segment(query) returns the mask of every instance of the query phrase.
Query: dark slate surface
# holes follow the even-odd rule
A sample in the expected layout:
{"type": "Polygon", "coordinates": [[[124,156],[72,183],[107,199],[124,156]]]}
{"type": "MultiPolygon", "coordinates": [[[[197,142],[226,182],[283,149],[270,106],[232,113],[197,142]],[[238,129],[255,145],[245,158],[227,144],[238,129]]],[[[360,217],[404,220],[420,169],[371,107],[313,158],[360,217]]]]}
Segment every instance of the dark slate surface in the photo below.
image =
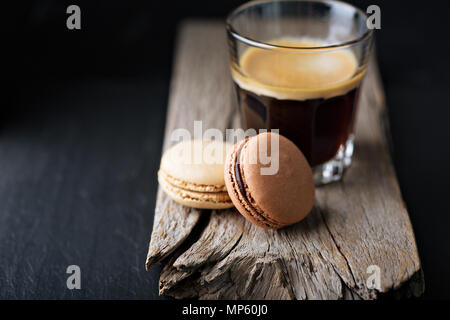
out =
{"type": "Polygon", "coordinates": [[[131,82],[99,79],[67,83],[53,83],[40,88],[38,92],[28,92],[27,108],[9,116],[0,134],[0,298],[157,298],[157,281],[160,269],[156,268],[146,273],[144,266],[152,222],[157,185],[156,172],[160,156],[165,115],[164,104],[167,94],[166,82],[140,80],[131,82]],[[80,265],[82,290],[67,290],[66,285],[66,268],[70,265],[80,265]],[[161,106],[159,112],[155,112],[155,105],[161,106]]]}

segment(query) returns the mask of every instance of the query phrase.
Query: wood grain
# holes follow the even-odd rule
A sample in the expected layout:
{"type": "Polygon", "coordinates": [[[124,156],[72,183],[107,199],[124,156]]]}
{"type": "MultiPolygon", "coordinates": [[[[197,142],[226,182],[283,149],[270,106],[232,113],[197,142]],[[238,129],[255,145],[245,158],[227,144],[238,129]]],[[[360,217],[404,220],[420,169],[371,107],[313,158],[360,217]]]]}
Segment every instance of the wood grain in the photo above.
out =
{"type": "MultiPolygon", "coordinates": [[[[153,230],[146,265],[147,269],[169,257],[160,277],[160,293],[179,298],[224,299],[375,299],[387,293],[397,297],[420,296],[424,289],[423,275],[410,220],[402,198],[390,157],[384,124],[385,104],[383,90],[375,60],[372,59],[363,87],[356,131],[356,152],[353,164],[341,182],[317,188],[315,207],[307,219],[293,226],[277,231],[266,231],[250,224],[233,209],[202,215],[201,211],[176,205],[159,190],[153,230]],[[375,264],[381,268],[381,290],[368,289],[366,283],[369,275],[366,268],[375,264]]],[[[175,60],[164,147],[170,146],[169,135],[174,128],[185,128],[192,131],[194,120],[202,120],[204,127],[224,129],[238,126],[239,120],[233,100],[224,26],[220,22],[206,21],[189,21],[181,26],[175,60]]]]}

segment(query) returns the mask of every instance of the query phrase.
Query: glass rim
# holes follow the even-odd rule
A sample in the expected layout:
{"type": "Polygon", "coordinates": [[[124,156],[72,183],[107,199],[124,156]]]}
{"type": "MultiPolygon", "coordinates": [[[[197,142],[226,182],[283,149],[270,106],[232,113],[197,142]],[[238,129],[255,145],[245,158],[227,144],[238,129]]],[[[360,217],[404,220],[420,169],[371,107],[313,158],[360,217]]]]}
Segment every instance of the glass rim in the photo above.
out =
{"type": "Polygon", "coordinates": [[[367,31],[364,34],[356,38],[340,43],[322,46],[306,47],[273,44],[254,39],[250,37],[242,35],[233,28],[231,21],[236,15],[246,9],[258,4],[281,2],[309,2],[332,3],[336,3],[348,6],[352,8],[367,19],[368,15],[361,9],[347,2],[339,0],[266,0],[252,0],[235,8],[226,18],[226,29],[228,34],[240,41],[252,46],[267,49],[279,49],[309,51],[336,49],[346,48],[359,43],[371,37],[373,30],[367,27],[367,31]]]}

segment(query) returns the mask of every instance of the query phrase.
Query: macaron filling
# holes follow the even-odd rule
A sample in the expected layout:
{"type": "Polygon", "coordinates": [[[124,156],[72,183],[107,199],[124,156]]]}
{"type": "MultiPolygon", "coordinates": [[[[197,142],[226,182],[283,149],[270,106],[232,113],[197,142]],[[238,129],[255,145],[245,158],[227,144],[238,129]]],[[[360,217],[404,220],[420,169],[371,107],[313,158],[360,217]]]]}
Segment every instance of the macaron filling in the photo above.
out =
{"type": "Polygon", "coordinates": [[[242,195],[245,199],[247,202],[248,200],[247,195],[244,187],[242,178],[241,174],[240,165],[240,160],[241,150],[243,149],[240,149],[237,154],[236,163],[234,170],[235,172],[235,178],[238,186],[240,190],[242,195]]]}

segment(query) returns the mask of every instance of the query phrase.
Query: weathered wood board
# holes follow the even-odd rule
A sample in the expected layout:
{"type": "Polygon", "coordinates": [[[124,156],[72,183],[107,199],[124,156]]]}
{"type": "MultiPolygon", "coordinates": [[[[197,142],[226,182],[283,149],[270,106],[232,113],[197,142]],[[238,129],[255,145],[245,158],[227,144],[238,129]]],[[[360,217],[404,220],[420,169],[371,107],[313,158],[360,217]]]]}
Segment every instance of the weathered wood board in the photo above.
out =
{"type": "MultiPolygon", "coordinates": [[[[412,228],[400,191],[389,153],[383,120],[385,108],[384,94],[375,60],[373,58],[363,87],[356,131],[356,151],[353,164],[341,182],[317,188],[315,207],[307,219],[293,226],[277,231],[266,231],[250,224],[233,209],[222,211],[202,211],[184,207],[173,202],[159,189],[154,224],[146,265],[147,269],[164,260],[166,264],[160,276],[160,293],[178,298],[231,299],[375,299],[387,294],[397,297],[421,296],[424,289],[423,275],[412,228]],[[374,265],[380,268],[381,290],[369,289],[366,282],[371,274],[367,268],[374,265]]],[[[186,128],[192,132],[194,120],[203,120],[203,129],[212,128],[224,129],[239,126],[239,117],[236,111],[228,63],[225,29],[223,23],[212,21],[188,21],[181,26],[177,43],[166,128],[164,148],[168,148],[171,131],[176,128],[186,128]]]]}

